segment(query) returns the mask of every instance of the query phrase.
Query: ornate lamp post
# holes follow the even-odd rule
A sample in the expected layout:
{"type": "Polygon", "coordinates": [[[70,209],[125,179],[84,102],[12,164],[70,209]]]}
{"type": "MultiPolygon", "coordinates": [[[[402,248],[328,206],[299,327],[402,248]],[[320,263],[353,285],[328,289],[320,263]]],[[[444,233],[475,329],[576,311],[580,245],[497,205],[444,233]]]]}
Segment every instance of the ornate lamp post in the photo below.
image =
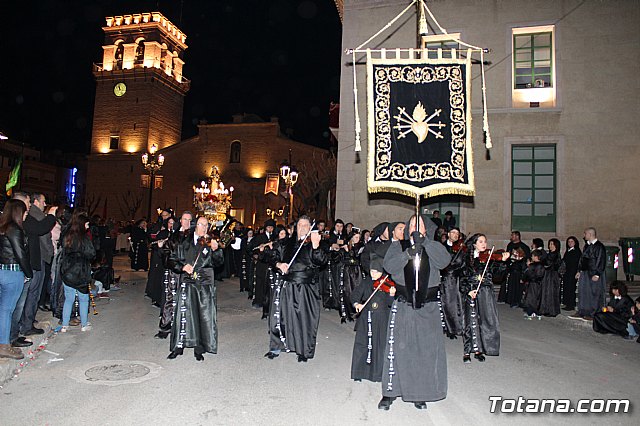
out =
{"type": "Polygon", "coordinates": [[[158,149],[156,144],[152,144],[149,150],[149,153],[144,153],[142,156],[142,163],[144,168],[149,174],[149,194],[148,207],[147,220],[151,220],[152,197],[155,181],[155,175],[159,172],[162,167],[164,163],[164,156],[160,154],[156,156],[157,149],[158,149]]]}
{"type": "Polygon", "coordinates": [[[281,165],[280,170],[280,175],[285,182],[286,186],[287,193],[289,194],[288,206],[288,210],[286,215],[285,220],[287,224],[293,219],[293,214],[292,210],[293,206],[293,187],[297,182],[299,175],[299,173],[295,167],[296,166],[291,165],[291,148],[289,151],[289,163],[285,162],[281,165]]]}

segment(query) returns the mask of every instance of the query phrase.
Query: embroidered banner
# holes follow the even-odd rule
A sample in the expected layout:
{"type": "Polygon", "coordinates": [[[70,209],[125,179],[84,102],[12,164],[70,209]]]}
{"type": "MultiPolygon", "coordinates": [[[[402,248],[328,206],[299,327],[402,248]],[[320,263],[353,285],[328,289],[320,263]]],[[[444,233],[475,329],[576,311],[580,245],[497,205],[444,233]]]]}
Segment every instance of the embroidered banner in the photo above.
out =
{"type": "Polygon", "coordinates": [[[392,192],[413,196],[417,195],[432,196],[446,194],[475,195],[471,145],[470,73],[471,69],[470,57],[465,59],[375,59],[369,51],[367,55],[368,97],[368,189],[370,193],[381,192],[392,192]]]}
{"type": "Polygon", "coordinates": [[[275,173],[267,173],[265,184],[265,188],[264,193],[266,195],[270,193],[272,193],[277,196],[278,194],[279,185],[279,181],[280,179],[279,174],[275,173]]]}

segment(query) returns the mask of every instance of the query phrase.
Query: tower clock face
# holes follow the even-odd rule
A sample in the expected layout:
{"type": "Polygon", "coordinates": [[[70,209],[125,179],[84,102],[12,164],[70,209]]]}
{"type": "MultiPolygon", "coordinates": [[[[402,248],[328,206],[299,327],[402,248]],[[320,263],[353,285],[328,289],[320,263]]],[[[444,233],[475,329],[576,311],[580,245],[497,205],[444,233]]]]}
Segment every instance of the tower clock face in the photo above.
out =
{"type": "Polygon", "coordinates": [[[117,83],[114,88],[114,94],[118,97],[119,97],[123,96],[126,92],[127,88],[125,84],[126,83],[121,82],[119,83],[117,83]]]}

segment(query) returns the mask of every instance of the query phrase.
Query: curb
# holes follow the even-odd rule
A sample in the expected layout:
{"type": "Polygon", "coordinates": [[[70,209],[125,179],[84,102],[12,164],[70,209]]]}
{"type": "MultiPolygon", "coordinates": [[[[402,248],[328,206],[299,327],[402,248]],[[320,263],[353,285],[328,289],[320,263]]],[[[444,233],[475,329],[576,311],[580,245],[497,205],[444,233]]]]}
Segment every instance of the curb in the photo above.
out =
{"type": "MultiPolygon", "coordinates": [[[[46,320],[38,321],[37,325],[45,330],[44,334],[29,336],[29,340],[33,341],[33,345],[25,348],[21,348],[25,356],[24,359],[17,360],[6,358],[0,358],[0,388],[10,380],[18,376],[22,371],[26,367],[30,364],[45,350],[50,338],[55,334],[53,330],[57,324],[57,318],[52,317],[46,320]]],[[[45,314],[50,315],[47,311],[45,314]]]]}

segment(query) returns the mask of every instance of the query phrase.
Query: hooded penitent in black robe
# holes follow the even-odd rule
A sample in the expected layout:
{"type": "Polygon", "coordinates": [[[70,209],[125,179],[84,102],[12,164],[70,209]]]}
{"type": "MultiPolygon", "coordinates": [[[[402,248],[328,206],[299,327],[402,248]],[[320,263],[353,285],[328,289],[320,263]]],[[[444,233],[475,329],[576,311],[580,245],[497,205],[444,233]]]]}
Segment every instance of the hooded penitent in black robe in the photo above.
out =
{"type": "Polygon", "coordinates": [[[628,322],[632,315],[631,309],[634,305],[632,298],[627,295],[618,298],[612,297],[607,305],[609,307],[613,308],[613,312],[597,312],[593,317],[593,330],[600,333],[608,333],[621,335],[623,337],[628,335],[628,322]]]}
{"type": "Polygon", "coordinates": [[[180,273],[185,265],[190,264],[194,266],[194,275],[183,273],[181,282],[176,295],[176,303],[173,323],[171,333],[170,350],[173,352],[180,351],[184,348],[192,347],[198,352],[217,353],[217,305],[216,288],[213,269],[223,263],[223,254],[221,248],[214,251],[208,245],[195,244],[194,235],[192,231],[182,243],[177,245],[171,253],[169,259],[169,264],[176,273],[180,273]]]}
{"type": "Polygon", "coordinates": [[[544,261],[545,272],[542,282],[542,291],[540,301],[540,308],[539,312],[541,315],[554,317],[560,314],[560,278],[559,271],[562,261],[561,257],[557,251],[552,252],[548,252],[544,261]]]}
{"type": "Polygon", "coordinates": [[[446,356],[437,296],[440,280],[440,270],[445,268],[452,259],[442,244],[431,239],[436,230],[433,222],[422,217],[422,222],[426,224],[426,238],[416,248],[420,253],[420,268],[418,274],[418,289],[415,284],[414,261],[409,259],[408,252],[411,243],[409,239],[409,222],[405,229],[405,240],[392,242],[384,259],[384,269],[389,272],[397,287],[396,298],[391,308],[382,379],[382,393],[384,397],[401,397],[404,401],[417,402],[436,401],[446,398],[448,385],[446,356]]]}
{"type": "Polygon", "coordinates": [[[464,321],[465,326],[463,335],[464,347],[464,354],[479,353],[498,357],[500,346],[500,336],[498,315],[496,302],[494,294],[491,270],[487,269],[475,299],[470,298],[468,292],[478,289],[478,284],[485,268],[485,263],[480,262],[478,258],[474,258],[474,249],[470,247],[466,256],[463,277],[460,282],[460,289],[464,304],[464,321]]]}
{"type": "MultiPolygon", "coordinates": [[[[451,338],[454,336],[461,336],[463,332],[463,317],[462,300],[460,292],[459,283],[463,265],[465,252],[460,249],[454,251],[453,247],[444,245],[451,257],[451,262],[446,268],[441,271],[440,296],[442,315],[442,320],[445,333],[451,338]]],[[[462,247],[465,245],[461,244],[456,247],[462,247]]]]}
{"type": "Polygon", "coordinates": [[[524,270],[523,279],[525,286],[524,309],[528,316],[541,314],[540,309],[543,281],[545,274],[545,268],[542,262],[531,262],[525,271],[524,270]]]}
{"type": "MultiPolygon", "coordinates": [[[[394,298],[380,289],[373,296],[369,302],[360,313],[356,320],[354,345],[352,355],[351,376],[352,380],[367,380],[381,383],[387,337],[389,314],[394,298]]],[[[371,277],[365,277],[351,295],[353,304],[364,304],[374,292],[376,285],[371,277]]]]}
{"type": "MultiPolygon", "coordinates": [[[[282,284],[279,291],[280,321],[279,327],[281,335],[276,335],[270,340],[270,344],[276,344],[280,348],[297,354],[304,359],[314,358],[315,352],[317,331],[320,317],[321,299],[316,269],[326,264],[328,255],[320,248],[313,249],[311,242],[299,241],[295,238],[289,238],[285,244],[275,244],[270,261],[271,267],[276,268],[276,263],[289,263],[302,243],[303,245],[294,261],[289,268],[288,273],[282,276],[282,284]]],[[[275,329],[276,324],[272,323],[275,329]]]]}

